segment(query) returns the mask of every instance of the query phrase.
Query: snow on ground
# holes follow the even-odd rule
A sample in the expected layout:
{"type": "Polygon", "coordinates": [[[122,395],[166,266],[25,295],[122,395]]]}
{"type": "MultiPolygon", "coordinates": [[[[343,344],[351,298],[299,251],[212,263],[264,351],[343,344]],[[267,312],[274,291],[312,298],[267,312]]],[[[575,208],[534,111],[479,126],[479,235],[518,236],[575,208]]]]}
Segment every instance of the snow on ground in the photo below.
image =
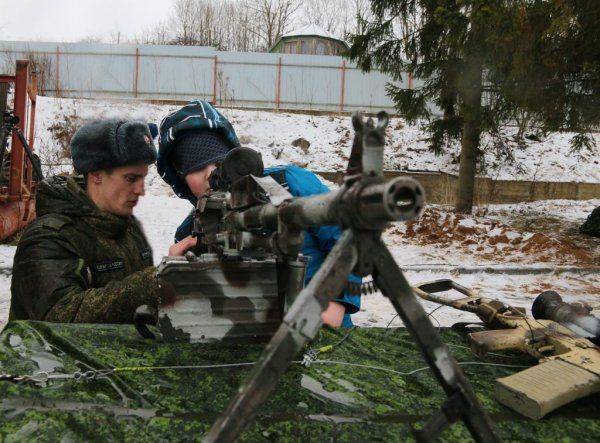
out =
{"type": "MultiPolygon", "coordinates": [[[[587,264],[589,270],[583,273],[572,271],[563,273],[559,262],[530,262],[525,265],[520,253],[514,251],[509,254],[499,255],[495,261],[492,257],[461,249],[460,244],[442,244],[422,242],[417,238],[408,239],[400,229],[403,225],[399,224],[390,229],[384,236],[397,262],[405,271],[408,281],[413,285],[441,278],[451,278],[489,298],[497,298],[517,306],[530,307],[535,296],[544,290],[555,289],[567,299],[579,299],[598,301],[600,297],[600,262],[596,260],[594,269],[589,269],[593,264],[587,264]],[[507,270],[503,273],[493,272],[500,262],[507,270]],[[547,268],[559,268],[554,272],[549,272],[547,268]],[[459,272],[456,267],[468,268],[459,272]]],[[[154,252],[154,262],[158,263],[171,244],[176,227],[192,208],[190,203],[174,197],[156,181],[151,184],[146,196],[141,199],[133,213],[141,220],[154,252]]],[[[385,326],[395,317],[395,312],[389,302],[379,294],[364,295],[362,310],[353,316],[358,326],[385,326]]],[[[1,245],[0,252],[0,327],[7,321],[10,295],[10,269],[15,246],[1,245]]],[[[449,325],[458,321],[474,320],[473,316],[443,307],[434,314],[435,319],[443,325],[449,325]]],[[[585,217],[586,211],[580,210],[580,206],[587,208],[591,202],[579,202],[579,205],[571,205],[571,216],[581,223],[585,217]]],[[[486,220],[482,217],[464,218],[467,227],[480,225],[486,220]]],[[[520,211],[525,212],[530,204],[535,212],[540,203],[519,204],[520,211]]],[[[494,205],[489,208],[491,214],[501,210],[503,205],[494,205]]],[[[428,302],[424,302],[427,312],[431,311],[435,306],[428,302]]],[[[390,325],[399,326],[401,322],[396,318],[390,325]]],[[[566,264],[572,267],[578,267],[577,261],[566,264]]],[[[433,207],[437,211],[444,214],[443,207],[433,207]]],[[[552,206],[553,201],[544,203],[552,206]]],[[[598,200],[592,204],[600,204],[598,200]]]]}
{"type": "MultiPolygon", "coordinates": [[[[351,122],[348,116],[311,115],[291,113],[232,109],[221,107],[220,111],[231,121],[242,144],[260,151],[267,166],[277,163],[296,163],[314,170],[331,171],[342,170],[346,165],[353,137],[351,122]],[[307,149],[292,146],[292,142],[301,137],[311,143],[307,149]]],[[[495,149],[491,140],[485,137],[482,144],[486,152],[485,164],[489,166],[488,174],[493,178],[547,181],[559,181],[600,182],[600,134],[593,135],[598,145],[594,151],[583,151],[579,156],[570,152],[571,133],[552,133],[541,141],[526,140],[525,147],[518,147],[513,142],[515,162],[496,169],[495,149]]],[[[69,120],[76,124],[88,119],[103,117],[128,117],[158,123],[169,113],[178,109],[179,105],[155,105],[142,102],[74,99],[63,99],[38,97],[36,128],[36,144],[42,152],[43,162],[61,163],[56,156],[56,147],[49,128],[56,124],[69,120]]],[[[421,130],[419,125],[407,125],[401,118],[392,118],[389,125],[385,167],[389,169],[405,169],[439,171],[457,173],[459,144],[455,143],[442,155],[436,156],[428,149],[426,133],[421,130]]],[[[67,169],[68,160],[63,159],[64,166],[55,166],[50,169],[55,172],[67,169]]],[[[514,128],[506,128],[506,135],[514,135],[514,128]]]]}
{"type": "MultiPolygon", "coordinates": [[[[580,201],[555,200],[511,205],[488,205],[472,216],[458,216],[441,206],[432,206],[419,221],[408,224],[395,224],[383,236],[411,284],[450,277],[488,297],[497,298],[515,305],[528,307],[539,292],[553,288],[567,299],[599,300],[600,294],[600,273],[590,268],[600,266],[600,243],[580,244],[563,232],[562,224],[574,227],[580,224],[600,200],[580,201]],[[547,272],[558,265],[588,268],[588,272],[547,272]],[[498,273],[477,267],[508,266],[508,273],[498,273]],[[460,266],[474,269],[459,273],[455,268],[460,266]],[[521,271],[521,276],[511,271],[511,267],[521,271]]],[[[232,122],[243,145],[261,150],[266,165],[294,162],[315,170],[339,170],[345,167],[351,144],[351,123],[348,117],[322,116],[220,109],[232,122]],[[306,152],[290,143],[301,136],[312,143],[306,152]]],[[[86,119],[123,116],[156,122],[179,107],[120,101],[116,102],[49,98],[38,97],[35,150],[41,155],[46,174],[71,171],[69,160],[59,156],[60,147],[49,130],[52,125],[66,119],[79,124],[86,119]]],[[[569,152],[569,134],[554,134],[541,143],[528,142],[527,148],[516,152],[517,162],[526,170],[516,175],[514,167],[503,168],[497,178],[508,178],[577,181],[600,181],[600,171],[597,158],[572,156],[569,152]]],[[[157,264],[171,244],[176,227],[192,208],[190,203],[175,197],[152,166],[146,181],[146,194],[133,212],[141,220],[154,251],[154,260],[157,264]]],[[[452,160],[456,152],[437,157],[427,151],[423,133],[416,127],[406,127],[400,119],[391,119],[389,135],[394,152],[388,151],[387,166],[457,172],[452,160]]],[[[385,326],[396,316],[392,306],[379,294],[363,296],[363,308],[353,317],[359,326],[385,326]]],[[[0,245],[0,329],[7,319],[10,295],[10,276],[15,246],[0,245]]],[[[443,325],[474,318],[449,308],[441,308],[432,316],[443,325]]],[[[435,308],[430,302],[423,302],[428,312],[435,308]]],[[[401,325],[397,317],[390,325],[401,325]]]]}
{"type": "MultiPolygon", "coordinates": [[[[600,272],[596,271],[582,274],[570,272],[531,274],[522,275],[498,274],[486,272],[478,272],[471,274],[463,274],[429,271],[405,271],[406,278],[412,286],[439,279],[449,278],[485,297],[498,299],[515,307],[525,307],[530,313],[533,300],[544,290],[556,290],[566,301],[581,300],[594,303],[600,302],[600,272]]],[[[403,325],[390,302],[380,294],[362,296],[361,311],[352,316],[354,324],[363,327],[397,327],[403,325]]],[[[475,315],[448,307],[436,308],[440,306],[428,301],[420,300],[432,319],[433,325],[449,326],[458,322],[479,321],[475,315]]],[[[397,261],[401,263],[401,251],[396,250],[394,255],[397,261]]],[[[460,298],[460,294],[455,292],[447,294],[451,298],[460,298]]],[[[596,310],[595,315],[600,315],[596,310]]]]}

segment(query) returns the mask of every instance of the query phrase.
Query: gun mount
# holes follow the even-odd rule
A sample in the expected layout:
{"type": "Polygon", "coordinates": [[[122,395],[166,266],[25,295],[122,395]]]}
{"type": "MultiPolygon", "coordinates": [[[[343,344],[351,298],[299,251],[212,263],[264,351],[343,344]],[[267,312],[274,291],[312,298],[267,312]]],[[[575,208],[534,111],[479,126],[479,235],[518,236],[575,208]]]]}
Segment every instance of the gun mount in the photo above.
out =
{"type": "Polygon", "coordinates": [[[245,324],[247,332],[258,333],[248,325],[271,325],[259,333],[271,339],[248,379],[205,437],[206,442],[227,442],[235,440],[250,421],[304,345],[314,338],[322,325],[321,315],[346,286],[348,275],[352,272],[361,276],[371,275],[377,287],[390,299],[448,397],[440,412],[414,435],[420,440],[429,442],[453,422],[462,419],[477,441],[493,442],[497,440],[488,419],[461,370],[441,340],[388,249],[379,237],[389,222],[412,220],[419,216],[424,207],[425,199],[422,187],[414,179],[400,178],[388,180],[382,176],[384,141],[388,117],[383,111],[375,123],[371,118],[365,122],[358,114],[353,117],[355,137],[345,180],[338,190],[308,197],[293,197],[271,177],[262,177],[262,162],[247,150],[233,150],[211,178],[215,193],[199,199],[196,207],[194,227],[198,247],[184,258],[166,258],[158,268],[158,281],[163,290],[163,302],[159,308],[157,320],[164,337],[201,341],[216,336],[188,329],[194,319],[206,314],[219,317],[218,325],[232,328],[218,333],[218,337],[249,337],[233,326],[245,324]],[[305,229],[325,225],[337,225],[343,228],[343,233],[307,286],[303,288],[304,268],[300,251],[305,229]],[[255,292],[275,300],[279,297],[279,304],[266,302],[266,297],[253,297],[255,292]],[[243,312],[261,313],[260,319],[244,317],[243,312]],[[277,290],[271,285],[276,278],[277,290]]]}
{"type": "Polygon", "coordinates": [[[244,245],[242,233],[261,238],[282,263],[297,258],[304,229],[324,225],[340,225],[344,232],[312,280],[292,300],[279,326],[247,380],[205,437],[206,442],[228,442],[236,439],[274,388],[295,357],[307,342],[313,339],[322,325],[321,314],[345,287],[348,275],[352,272],[362,276],[371,276],[384,295],[388,297],[404,322],[448,397],[441,411],[420,430],[414,430],[417,440],[430,441],[455,420],[463,420],[476,441],[497,441],[490,422],[457,364],[439,337],[391,254],[380,238],[383,230],[389,222],[410,220],[418,217],[424,206],[423,188],[413,179],[386,180],[382,174],[385,131],[388,121],[387,113],[378,114],[377,124],[371,118],[365,122],[358,114],[353,117],[355,137],[345,180],[339,190],[316,196],[296,198],[285,198],[269,181],[246,175],[230,185],[229,210],[221,220],[230,231],[238,232],[238,249],[244,245]]]}

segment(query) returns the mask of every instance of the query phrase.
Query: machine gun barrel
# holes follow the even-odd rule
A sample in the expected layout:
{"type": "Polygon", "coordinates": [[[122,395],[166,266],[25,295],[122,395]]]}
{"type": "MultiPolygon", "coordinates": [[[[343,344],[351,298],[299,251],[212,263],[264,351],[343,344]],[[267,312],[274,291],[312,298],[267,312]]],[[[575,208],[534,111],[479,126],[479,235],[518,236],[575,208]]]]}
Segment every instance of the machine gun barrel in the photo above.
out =
{"type": "Polygon", "coordinates": [[[389,180],[374,179],[370,184],[359,181],[349,188],[309,197],[300,197],[289,200],[278,206],[269,203],[231,214],[231,221],[236,229],[247,230],[265,229],[276,232],[279,221],[301,230],[316,226],[332,225],[351,226],[359,226],[364,229],[380,229],[382,224],[394,221],[405,221],[417,218],[424,207],[424,193],[420,184],[411,178],[396,178],[389,180]]]}

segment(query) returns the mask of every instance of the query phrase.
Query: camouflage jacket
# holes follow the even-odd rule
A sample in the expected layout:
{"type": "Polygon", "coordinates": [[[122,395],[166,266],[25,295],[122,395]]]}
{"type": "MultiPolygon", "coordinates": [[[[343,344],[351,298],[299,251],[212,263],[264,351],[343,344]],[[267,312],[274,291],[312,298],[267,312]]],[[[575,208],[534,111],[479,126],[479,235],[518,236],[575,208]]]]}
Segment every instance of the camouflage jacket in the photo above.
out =
{"type": "Polygon", "coordinates": [[[123,218],[100,211],[83,190],[84,180],[80,177],[55,176],[41,183],[38,189],[36,205],[37,219],[26,228],[19,242],[14,260],[11,288],[11,302],[10,319],[32,319],[58,322],[119,323],[132,322],[135,309],[142,304],[155,305],[158,293],[154,277],[155,269],[152,262],[152,251],[137,220],[133,217],[123,218]]]}

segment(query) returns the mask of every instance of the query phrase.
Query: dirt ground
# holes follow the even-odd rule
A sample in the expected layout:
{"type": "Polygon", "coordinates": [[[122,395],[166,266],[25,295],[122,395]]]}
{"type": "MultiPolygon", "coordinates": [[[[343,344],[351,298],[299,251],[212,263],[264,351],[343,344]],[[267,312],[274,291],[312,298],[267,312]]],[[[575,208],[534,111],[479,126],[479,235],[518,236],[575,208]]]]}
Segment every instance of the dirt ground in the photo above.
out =
{"type": "Polygon", "coordinates": [[[414,243],[424,246],[431,245],[437,249],[442,248],[486,262],[501,263],[542,264],[583,267],[594,267],[600,265],[600,238],[582,234],[578,231],[581,221],[536,211],[515,211],[501,210],[490,213],[486,211],[476,211],[474,215],[457,214],[447,208],[438,206],[429,206],[419,220],[396,226],[390,229],[388,233],[392,239],[414,243]]]}

